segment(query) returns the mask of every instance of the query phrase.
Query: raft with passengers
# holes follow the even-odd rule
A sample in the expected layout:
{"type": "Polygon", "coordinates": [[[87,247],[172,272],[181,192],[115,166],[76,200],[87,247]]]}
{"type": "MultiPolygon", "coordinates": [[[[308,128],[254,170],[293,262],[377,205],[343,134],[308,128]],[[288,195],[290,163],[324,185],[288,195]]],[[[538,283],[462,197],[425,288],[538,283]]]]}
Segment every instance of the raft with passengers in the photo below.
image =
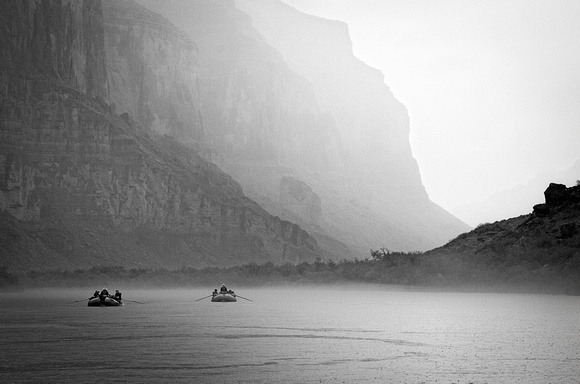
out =
{"type": "Polygon", "coordinates": [[[121,291],[120,293],[117,289],[114,294],[110,295],[107,289],[103,288],[100,292],[98,290],[94,292],[93,297],[88,299],[88,306],[92,307],[113,306],[123,306],[121,291]]]}
{"type": "Polygon", "coordinates": [[[220,289],[221,290],[215,289],[214,290],[211,295],[196,300],[194,301],[199,301],[211,297],[211,302],[236,302],[238,297],[248,301],[253,301],[246,298],[235,294],[233,290],[228,289],[223,283],[220,289]]]}
{"type": "Polygon", "coordinates": [[[211,301],[214,302],[235,302],[237,301],[236,297],[237,297],[233,290],[228,290],[226,286],[222,285],[219,291],[216,289],[213,291],[211,301]]]}

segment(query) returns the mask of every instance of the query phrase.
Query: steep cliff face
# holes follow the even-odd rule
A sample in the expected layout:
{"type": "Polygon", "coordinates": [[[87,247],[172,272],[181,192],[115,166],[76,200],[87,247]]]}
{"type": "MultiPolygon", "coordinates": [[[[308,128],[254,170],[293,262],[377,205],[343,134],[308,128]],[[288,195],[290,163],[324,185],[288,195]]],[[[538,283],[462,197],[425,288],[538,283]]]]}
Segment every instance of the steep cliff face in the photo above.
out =
{"type": "Polygon", "coordinates": [[[400,195],[426,200],[427,196],[422,185],[417,164],[412,156],[409,141],[409,120],[407,110],[392,94],[384,82],[384,77],[381,72],[365,64],[354,56],[348,29],[346,23],[306,15],[278,1],[262,0],[235,0],[236,6],[252,17],[252,25],[284,58],[289,67],[312,83],[316,94],[316,100],[323,111],[333,116],[345,150],[349,157],[349,180],[359,196],[367,195],[379,208],[385,199],[404,201],[400,195]],[[374,189],[367,187],[371,181],[380,188],[374,189]]]}
{"type": "Polygon", "coordinates": [[[106,99],[108,93],[103,40],[104,33],[102,26],[103,16],[101,10],[100,2],[80,2],[72,0],[37,0],[25,1],[7,0],[2,2],[2,12],[0,16],[1,35],[0,40],[0,66],[5,76],[15,76],[32,73],[51,78],[71,86],[89,96],[106,99]]]}
{"type": "MultiPolygon", "coordinates": [[[[354,57],[346,25],[301,14],[278,1],[178,0],[163,4],[150,0],[138,1],[166,17],[188,34],[198,47],[202,104],[207,143],[217,154],[214,160],[241,183],[247,193],[272,213],[297,220],[320,240],[324,238],[342,239],[354,252],[366,252],[374,244],[402,250],[424,250],[443,243],[468,227],[429,200],[422,185],[417,165],[409,146],[409,119],[405,108],[390,93],[380,72],[367,66],[354,57]],[[321,199],[322,214],[318,225],[312,225],[308,217],[292,215],[278,203],[279,186],[285,176],[307,184],[321,199]]],[[[337,259],[350,256],[336,254],[337,259]]]]}
{"type": "Polygon", "coordinates": [[[38,221],[42,215],[37,196],[34,164],[41,165],[70,162],[104,161],[110,152],[108,123],[94,116],[88,108],[81,108],[87,95],[92,98],[91,105],[101,109],[108,93],[104,60],[102,14],[99,3],[82,3],[70,1],[7,1],[2,3],[0,22],[3,28],[0,38],[1,61],[0,96],[1,109],[0,158],[3,168],[2,191],[2,210],[6,209],[21,221],[38,221]]]}
{"type": "MultiPolygon", "coordinates": [[[[288,176],[300,180],[310,179],[330,181],[334,186],[343,183],[345,158],[332,117],[320,112],[312,86],[286,66],[280,54],[270,47],[251,26],[251,20],[230,1],[176,1],[169,3],[140,0],[142,4],[166,17],[190,36],[198,48],[200,83],[206,143],[212,154],[209,158],[230,174],[243,186],[245,193],[273,214],[291,220],[295,220],[309,231],[315,230],[318,241],[321,227],[314,228],[307,217],[289,216],[279,204],[280,185],[282,178],[288,176]]],[[[352,256],[346,247],[340,244],[341,253],[327,252],[327,257],[342,258],[352,256]]],[[[327,243],[338,242],[325,234],[327,243]]]]}
{"type": "MultiPolygon", "coordinates": [[[[171,138],[146,133],[145,128],[113,113],[114,107],[108,103],[105,64],[105,43],[100,1],[55,1],[29,2],[7,1],[0,3],[1,26],[7,26],[0,38],[3,62],[0,82],[0,263],[12,270],[70,268],[98,265],[153,266],[180,267],[187,265],[230,265],[253,261],[293,262],[312,260],[321,254],[316,241],[296,225],[271,216],[244,195],[239,185],[215,166],[171,138]]],[[[128,92],[134,101],[139,98],[128,92]]]]}
{"type": "Polygon", "coordinates": [[[126,113],[143,127],[154,132],[171,135],[182,140],[197,142],[203,140],[203,122],[200,106],[198,63],[197,47],[183,32],[177,29],[164,18],[128,0],[103,0],[103,5],[107,71],[111,102],[115,104],[118,113],[126,113]]]}
{"type": "MultiPolygon", "coordinates": [[[[316,100],[323,112],[333,116],[344,150],[344,157],[348,160],[344,179],[351,193],[347,200],[369,208],[377,215],[378,222],[369,217],[363,220],[380,229],[365,227],[365,233],[375,233],[377,242],[382,242],[392,248],[408,250],[417,249],[424,250],[446,241],[458,233],[467,230],[468,226],[429,200],[421,181],[418,165],[412,155],[409,140],[410,123],[407,110],[393,95],[384,82],[384,75],[379,71],[370,67],[355,57],[346,23],[306,15],[280,1],[258,0],[235,0],[237,7],[247,13],[252,19],[252,24],[268,42],[281,53],[289,67],[312,83],[316,94],[316,100]]],[[[358,216],[355,212],[347,222],[351,222],[358,216]]],[[[338,214],[335,220],[342,220],[338,214]]]]}
{"type": "Polygon", "coordinates": [[[341,161],[335,130],[330,118],[320,113],[314,99],[313,91],[308,83],[287,68],[278,52],[268,46],[260,35],[251,28],[249,17],[237,9],[232,1],[180,1],[165,3],[144,0],[139,2],[166,17],[188,34],[198,47],[200,71],[200,82],[206,142],[214,150],[226,159],[227,164],[243,164],[243,169],[247,164],[253,173],[256,167],[296,167],[334,170],[341,161]]]}

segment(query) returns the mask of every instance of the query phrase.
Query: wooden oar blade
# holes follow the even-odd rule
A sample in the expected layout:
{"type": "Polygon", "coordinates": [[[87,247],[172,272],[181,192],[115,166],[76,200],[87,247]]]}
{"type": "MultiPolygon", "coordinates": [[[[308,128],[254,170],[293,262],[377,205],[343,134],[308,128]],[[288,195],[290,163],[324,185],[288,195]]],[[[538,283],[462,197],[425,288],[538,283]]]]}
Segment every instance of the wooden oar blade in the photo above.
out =
{"type": "Polygon", "coordinates": [[[145,303],[137,301],[126,299],[121,299],[121,301],[127,301],[141,304],[145,304],[145,303]]]}
{"type": "Polygon", "coordinates": [[[77,303],[80,302],[92,299],[92,297],[89,297],[91,298],[78,300],[76,301],[68,302],[67,304],[77,303]]]}

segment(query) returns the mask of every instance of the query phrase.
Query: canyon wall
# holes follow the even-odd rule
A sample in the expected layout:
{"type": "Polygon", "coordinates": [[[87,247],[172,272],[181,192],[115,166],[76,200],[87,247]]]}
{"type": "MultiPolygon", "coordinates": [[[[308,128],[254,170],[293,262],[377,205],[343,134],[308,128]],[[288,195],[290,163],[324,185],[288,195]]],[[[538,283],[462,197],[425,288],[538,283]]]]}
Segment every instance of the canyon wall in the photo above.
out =
{"type": "MultiPolygon", "coordinates": [[[[322,254],[315,240],[298,226],[270,215],[243,194],[241,187],[228,175],[173,138],[156,132],[161,126],[141,121],[142,114],[127,116],[118,106],[131,106],[140,97],[122,87],[129,100],[117,105],[113,100],[120,95],[118,84],[108,88],[106,64],[105,29],[118,32],[127,26],[121,16],[116,27],[110,20],[104,29],[101,2],[95,1],[5,1],[0,4],[0,23],[5,29],[0,36],[2,63],[0,80],[0,264],[14,270],[48,269],[111,265],[138,267],[226,266],[250,262],[290,262],[311,261],[322,254]]],[[[170,125],[189,137],[202,133],[201,124],[188,131],[180,130],[191,125],[170,125]]],[[[157,40],[159,52],[171,52],[173,40],[157,40]]],[[[185,38],[176,43],[194,47],[185,38]]],[[[161,97],[163,93],[158,89],[149,96],[161,97]]],[[[194,113],[186,116],[195,120],[198,114],[193,106],[194,113]]],[[[165,108],[158,113],[162,122],[165,108]]],[[[198,91],[191,87],[191,96],[198,91]]]]}
{"type": "Polygon", "coordinates": [[[358,196],[366,196],[366,201],[380,208],[385,200],[404,202],[411,195],[413,199],[426,200],[427,195],[421,182],[418,166],[412,155],[409,140],[409,119],[407,110],[393,95],[385,83],[383,74],[378,70],[367,65],[354,56],[347,23],[306,15],[280,1],[262,0],[236,0],[235,5],[251,17],[252,25],[283,57],[289,68],[305,78],[313,85],[317,102],[323,112],[333,116],[344,150],[344,155],[348,156],[348,180],[358,196]],[[376,188],[368,188],[371,182],[376,188]]]}
{"type": "Polygon", "coordinates": [[[148,130],[162,134],[169,134],[179,139],[194,143],[203,141],[203,122],[199,89],[198,56],[197,47],[186,35],[160,16],[127,0],[103,0],[103,6],[107,71],[111,102],[115,104],[116,110],[119,114],[126,113],[142,127],[148,130]]]}
{"type": "MultiPolygon", "coordinates": [[[[271,213],[296,221],[310,232],[327,249],[324,239],[338,239],[359,257],[363,257],[370,247],[380,245],[399,250],[425,250],[443,243],[467,229],[466,225],[430,201],[421,182],[419,170],[409,145],[409,118],[405,107],[395,99],[386,85],[382,74],[354,57],[347,27],[344,23],[326,20],[302,14],[278,1],[178,0],[162,4],[152,0],[138,0],[144,5],[164,16],[189,35],[198,47],[202,104],[207,144],[215,153],[212,160],[239,181],[245,192],[271,213]],[[284,209],[280,196],[285,176],[307,184],[321,199],[321,219],[315,224],[306,216],[284,209]]],[[[353,254],[336,254],[333,250],[328,256],[340,259],[353,254]]]]}
{"type": "Polygon", "coordinates": [[[380,72],[354,58],[346,25],[300,14],[279,2],[206,0],[160,2],[120,0],[86,1],[49,0],[24,2],[9,0],[0,3],[0,173],[0,264],[19,269],[69,268],[96,265],[196,267],[270,261],[278,263],[367,256],[368,249],[381,246],[396,250],[423,250],[441,244],[465,229],[465,225],[428,200],[408,143],[409,122],[406,110],[390,93],[380,72]],[[316,30],[316,38],[301,35],[300,31],[316,30]]]}
{"type": "Polygon", "coordinates": [[[102,25],[103,19],[100,2],[89,2],[69,0],[41,0],[21,1],[7,0],[2,2],[2,12],[0,16],[0,26],[2,33],[0,37],[0,66],[4,76],[15,76],[32,73],[47,77],[73,87],[79,91],[102,100],[107,99],[108,91],[103,39],[104,33],[102,25]]]}

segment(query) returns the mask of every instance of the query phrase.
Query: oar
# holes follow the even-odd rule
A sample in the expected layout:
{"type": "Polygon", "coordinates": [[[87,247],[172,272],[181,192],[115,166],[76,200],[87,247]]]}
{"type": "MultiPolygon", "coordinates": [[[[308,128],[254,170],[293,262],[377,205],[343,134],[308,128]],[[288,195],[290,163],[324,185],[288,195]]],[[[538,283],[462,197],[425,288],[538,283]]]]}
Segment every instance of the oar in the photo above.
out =
{"type": "Polygon", "coordinates": [[[203,297],[199,299],[195,300],[195,302],[208,298],[213,296],[213,294],[205,297],[203,297]]]}
{"type": "Polygon", "coordinates": [[[246,300],[252,302],[254,301],[250,299],[248,299],[246,298],[236,294],[235,296],[246,300]]]}
{"type": "Polygon", "coordinates": [[[66,304],[76,303],[92,299],[94,297],[91,297],[87,299],[76,300],[78,301],[69,302],[66,304]]]}
{"type": "Polygon", "coordinates": [[[145,303],[137,301],[126,299],[121,299],[121,301],[127,301],[141,304],[145,304],[145,303]]]}

